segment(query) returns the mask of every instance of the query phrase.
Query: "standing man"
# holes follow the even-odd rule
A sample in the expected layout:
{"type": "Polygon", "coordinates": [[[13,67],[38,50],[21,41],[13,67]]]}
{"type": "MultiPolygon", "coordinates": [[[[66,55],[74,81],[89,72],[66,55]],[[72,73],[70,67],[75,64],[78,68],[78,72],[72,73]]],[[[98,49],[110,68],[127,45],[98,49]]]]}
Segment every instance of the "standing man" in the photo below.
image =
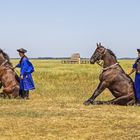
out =
{"type": "Polygon", "coordinates": [[[21,98],[25,99],[29,99],[29,90],[31,90],[35,89],[34,83],[32,77],[32,75],[30,75],[34,72],[34,68],[32,64],[29,60],[25,54],[27,51],[28,50],[26,50],[22,48],[17,50],[19,52],[19,56],[21,57],[19,64],[16,65],[15,68],[17,67],[20,68],[20,92],[19,94],[21,98]]]}
{"type": "Polygon", "coordinates": [[[140,49],[137,49],[138,54],[138,58],[137,59],[133,65],[133,67],[131,71],[128,75],[130,75],[135,72],[136,72],[135,77],[135,83],[134,81],[135,88],[136,100],[136,104],[140,106],[140,49]]]}

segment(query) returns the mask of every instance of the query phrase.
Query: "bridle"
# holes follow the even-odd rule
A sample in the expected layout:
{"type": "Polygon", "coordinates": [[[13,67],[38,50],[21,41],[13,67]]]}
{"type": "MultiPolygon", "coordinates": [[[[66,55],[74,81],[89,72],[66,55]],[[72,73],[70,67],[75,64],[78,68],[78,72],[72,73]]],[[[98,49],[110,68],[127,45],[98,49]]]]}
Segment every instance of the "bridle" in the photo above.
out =
{"type": "Polygon", "coordinates": [[[100,59],[106,54],[107,50],[106,47],[103,51],[99,52],[99,51],[95,54],[94,59],[98,60],[96,62],[99,66],[103,67],[103,61],[100,59]]]}
{"type": "Polygon", "coordinates": [[[106,48],[101,52],[99,52],[99,51],[95,54],[94,59],[98,60],[95,62],[100,66],[102,67],[102,71],[105,71],[112,68],[116,68],[116,66],[120,63],[116,63],[108,67],[104,68],[103,67],[103,61],[100,59],[106,54],[107,50],[106,48]]]}

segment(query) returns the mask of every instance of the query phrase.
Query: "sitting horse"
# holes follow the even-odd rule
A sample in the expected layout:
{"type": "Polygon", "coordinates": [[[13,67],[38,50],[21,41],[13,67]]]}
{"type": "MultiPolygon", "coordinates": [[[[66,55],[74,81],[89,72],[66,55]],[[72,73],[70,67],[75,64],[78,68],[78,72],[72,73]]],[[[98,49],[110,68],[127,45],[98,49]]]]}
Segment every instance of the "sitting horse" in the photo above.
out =
{"type": "Polygon", "coordinates": [[[18,76],[13,69],[12,65],[10,61],[9,57],[4,51],[0,49],[0,88],[3,87],[3,92],[0,94],[4,96],[4,97],[8,96],[10,99],[12,95],[13,98],[16,98],[19,94],[19,78],[18,76]]]}
{"type": "Polygon", "coordinates": [[[101,61],[103,61],[103,68],[102,72],[99,77],[100,82],[97,88],[94,92],[92,96],[86,101],[85,100],[84,105],[95,104],[93,105],[100,104],[107,104],[126,105],[131,105],[135,104],[135,94],[134,85],[132,80],[124,71],[117,61],[116,58],[115,54],[110,50],[101,45],[101,43],[97,43],[97,47],[95,51],[90,60],[90,63],[93,64],[96,62],[100,64],[101,61]],[[109,90],[115,98],[109,101],[94,101],[96,97],[100,95],[107,87],[109,90]]]}

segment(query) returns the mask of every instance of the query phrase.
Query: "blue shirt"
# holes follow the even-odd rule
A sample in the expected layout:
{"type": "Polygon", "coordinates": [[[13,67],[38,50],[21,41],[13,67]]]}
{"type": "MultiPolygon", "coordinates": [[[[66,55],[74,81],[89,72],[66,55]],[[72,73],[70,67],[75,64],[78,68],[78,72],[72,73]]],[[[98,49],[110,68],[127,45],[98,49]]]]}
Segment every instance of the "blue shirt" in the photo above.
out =
{"type": "Polygon", "coordinates": [[[20,68],[20,76],[23,76],[23,79],[20,79],[20,89],[22,90],[26,90],[24,91],[35,89],[34,82],[31,74],[32,74],[33,71],[34,73],[34,68],[32,64],[29,60],[28,58],[25,57],[21,58],[20,63],[15,66],[20,68]]]}

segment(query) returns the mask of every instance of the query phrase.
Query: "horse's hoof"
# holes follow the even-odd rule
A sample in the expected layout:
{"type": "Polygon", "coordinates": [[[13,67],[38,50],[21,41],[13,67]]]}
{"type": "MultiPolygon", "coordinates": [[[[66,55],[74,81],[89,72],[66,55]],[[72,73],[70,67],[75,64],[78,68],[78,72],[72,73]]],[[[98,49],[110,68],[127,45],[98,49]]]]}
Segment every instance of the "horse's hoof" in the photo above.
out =
{"type": "Polygon", "coordinates": [[[94,105],[98,105],[103,104],[103,102],[99,101],[95,101],[90,104],[94,105]]]}
{"type": "Polygon", "coordinates": [[[136,103],[136,106],[140,106],[140,103],[136,103]]]}
{"type": "Polygon", "coordinates": [[[93,101],[89,100],[88,100],[83,103],[83,104],[87,106],[91,104],[92,104],[93,101]]]}

